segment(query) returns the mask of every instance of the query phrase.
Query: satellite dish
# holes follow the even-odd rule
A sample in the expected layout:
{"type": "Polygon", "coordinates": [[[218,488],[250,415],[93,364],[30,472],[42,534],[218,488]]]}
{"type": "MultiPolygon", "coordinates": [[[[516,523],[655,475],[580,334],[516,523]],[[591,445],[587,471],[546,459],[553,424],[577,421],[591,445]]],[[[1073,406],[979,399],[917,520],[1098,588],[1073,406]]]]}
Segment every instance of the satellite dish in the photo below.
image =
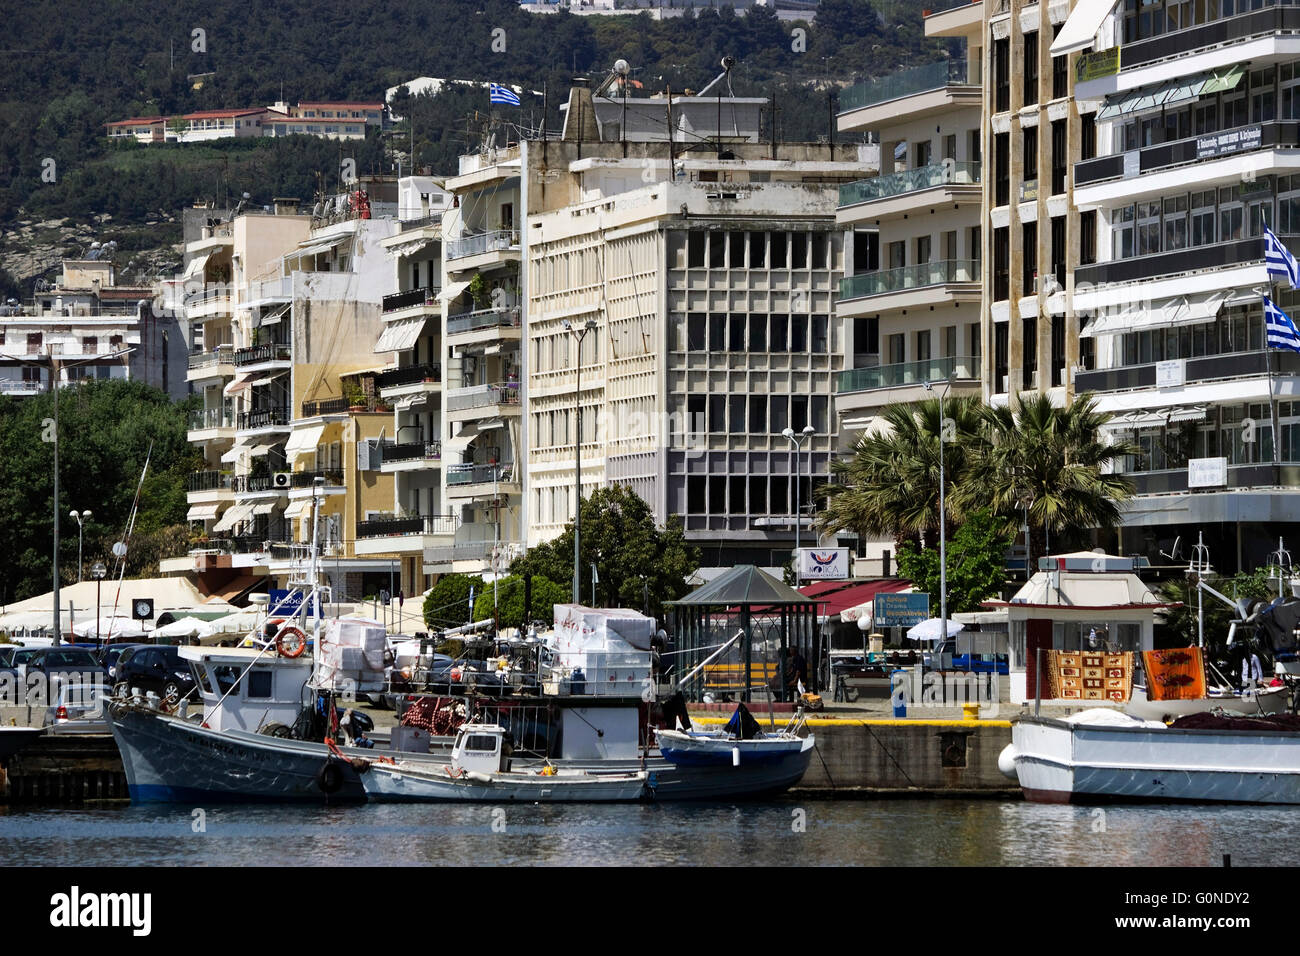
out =
{"type": "Polygon", "coordinates": [[[124,542],[118,541],[112,547],[112,553],[118,558],[124,558],[127,553],[127,547],[124,542]]]}

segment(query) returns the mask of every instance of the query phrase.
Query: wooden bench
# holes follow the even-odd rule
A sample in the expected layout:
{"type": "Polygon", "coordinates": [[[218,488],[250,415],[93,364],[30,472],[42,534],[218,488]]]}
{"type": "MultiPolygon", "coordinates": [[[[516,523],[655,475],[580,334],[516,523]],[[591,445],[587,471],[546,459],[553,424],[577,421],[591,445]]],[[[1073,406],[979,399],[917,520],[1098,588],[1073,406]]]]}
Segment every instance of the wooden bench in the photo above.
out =
{"type": "Polygon", "coordinates": [[[770,686],[780,679],[780,664],[755,661],[750,666],[750,684],[746,684],[744,663],[713,664],[704,668],[704,689],[712,691],[737,692],[753,687],[770,686]]]}

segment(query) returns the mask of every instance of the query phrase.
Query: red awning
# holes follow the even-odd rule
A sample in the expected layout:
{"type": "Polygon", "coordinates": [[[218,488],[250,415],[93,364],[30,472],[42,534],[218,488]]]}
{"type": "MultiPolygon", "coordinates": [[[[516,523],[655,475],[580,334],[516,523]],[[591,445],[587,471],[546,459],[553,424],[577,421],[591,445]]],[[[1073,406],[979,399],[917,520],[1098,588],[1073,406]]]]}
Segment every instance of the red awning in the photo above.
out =
{"type": "Polygon", "coordinates": [[[871,600],[879,593],[896,593],[912,588],[912,583],[907,579],[881,579],[862,582],[816,582],[802,586],[799,590],[822,606],[822,613],[827,616],[837,616],[843,611],[871,600]]]}

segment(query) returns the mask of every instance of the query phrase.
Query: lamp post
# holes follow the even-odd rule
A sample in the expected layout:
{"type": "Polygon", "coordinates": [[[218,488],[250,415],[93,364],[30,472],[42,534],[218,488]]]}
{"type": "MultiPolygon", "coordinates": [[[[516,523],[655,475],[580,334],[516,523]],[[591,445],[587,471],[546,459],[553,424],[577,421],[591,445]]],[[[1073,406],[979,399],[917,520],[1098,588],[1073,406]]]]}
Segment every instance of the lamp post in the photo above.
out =
{"type": "Polygon", "coordinates": [[[577,339],[577,355],[575,365],[576,390],[575,395],[576,418],[575,453],[575,490],[573,592],[573,604],[581,604],[580,593],[580,513],[582,496],[581,491],[581,463],[582,419],[581,392],[580,382],[582,341],[586,333],[595,329],[597,325],[594,319],[588,319],[581,328],[575,328],[567,318],[562,324],[564,329],[577,339]]]}
{"type": "MultiPolygon", "coordinates": [[[[940,545],[940,586],[942,638],[945,642],[948,636],[946,580],[946,510],[945,499],[944,448],[946,428],[946,419],[944,413],[944,401],[955,377],[955,371],[947,377],[944,388],[939,397],[939,461],[940,465],[939,474],[940,480],[939,501],[940,545]]],[[[932,384],[928,380],[923,385],[928,392],[932,390],[932,384]]]]}
{"type": "Polygon", "coordinates": [[[801,465],[802,461],[801,448],[803,442],[816,432],[811,424],[806,424],[801,433],[797,436],[793,429],[788,427],[783,430],[782,435],[795,445],[795,460],[794,515],[796,536],[794,565],[795,587],[799,586],[800,579],[799,562],[799,553],[801,542],[802,509],[801,480],[801,465]]]}
{"type": "Polygon", "coordinates": [[[96,592],[97,596],[96,603],[96,642],[99,646],[101,642],[100,629],[100,612],[101,604],[100,600],[102,581],[106,575],[107,571],[105,564],[101,561],[96,561],[92,566],[92,576],[96,582],[96,592]]]}
{"type": "Polygon", "coordinates": [[[83,548],[84,540],[84,521],[92,517],[92,510],[86,509],[79,513],[75,509],[70,512],[70,517],[78,523],[79,531],[78,566],[78,582],[80,583],[84,578],[83,548]]]}

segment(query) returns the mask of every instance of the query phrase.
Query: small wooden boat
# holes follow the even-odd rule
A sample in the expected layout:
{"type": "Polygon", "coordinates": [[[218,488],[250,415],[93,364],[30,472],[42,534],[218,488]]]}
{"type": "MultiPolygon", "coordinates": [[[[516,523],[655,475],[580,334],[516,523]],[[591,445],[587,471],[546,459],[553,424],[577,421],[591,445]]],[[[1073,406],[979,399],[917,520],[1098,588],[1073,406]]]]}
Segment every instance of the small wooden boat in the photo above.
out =
{"type": "Polygon", "coordinates": [[[379,801],[434,802],[452,801],[483,802],[632,802],[646,798],[648,774],[644,771],[603,772],[546,766],[527,772],[511,772],[511,747],[505,728],[494,724],[467,724],[459,729],[449,765],[431,765],[426,762],[397,761],[371,763],[360,776],[368,798],[379,801]]]}
{"type": "Polygon", "coordinates": [[[663,758],[678,766],[719,767],[801,765],[806,769],[816,739],[812,735],[802,738],[796,734],[804,723],[801,715],[780,732],[765,733],[742,703],[738,704],[736,712],[725,727],[712,731],[688,730],[659,730],[655,735],[663,758]]]}

